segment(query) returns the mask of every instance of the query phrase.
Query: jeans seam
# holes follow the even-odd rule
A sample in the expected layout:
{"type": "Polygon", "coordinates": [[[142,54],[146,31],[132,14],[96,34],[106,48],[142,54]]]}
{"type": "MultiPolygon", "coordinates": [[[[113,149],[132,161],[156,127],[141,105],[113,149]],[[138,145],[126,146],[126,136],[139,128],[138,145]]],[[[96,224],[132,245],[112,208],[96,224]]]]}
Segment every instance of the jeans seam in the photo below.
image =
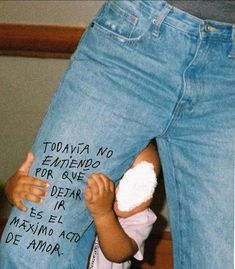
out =
{"type": "MultiPolygon", "coordinates": [[[[182,211],[181,201],[179,193],[179,184],[178,184],[175,172],[175,168],[174,161],[173,157],[171,153],[172,152],[170,144],[168,137],[165,137],[167,152],[172,164],[172,174],[175,185],[175,189],[177,197],[178,205],[178,217],[177,215],[178,223],[178,227],[181,227],[181,209],[182,211]]],[[[178,259],[180,263],[180,268],[183,269],[182,254],[182,232],[180,228],[178,231],[179,240],[180,240],[178,249],[179,253],[179,259],[178,259]]]]}
{"type": "Polygon", "coordinates": [[[199,42],[197,42],[195,53],[192,59],[188,64],[184,70],[182,74],[183,83],[182,88],[180,91],[179,97],[177,102],[176,103],[173,111],[168,123],[162,133],[157,138],[164,137],[170,129],[171,128],[174,126],[174,123],[177,119],[182,109],[184,104],[183,105],[182,101],[185,95],[187,86],[186,82],[185,75],[187,71],[194,62],[198,55],[199,50],[201,43],[201,39],[199,39],[199,42]]]}
{"type": "MultiPolygon", "coordinates": [[[[137,37],[126,37],[110,30],[104,27],[97,22],[93,20],[94,26],[92,26],[97,28],[95,29],[100,31],[98,32],[102,32],[105,36],[106,37],[110,38],[108,39],[119,41],[119,44],[126,44],[130,42],[133,42],[138,41],[145,35],[148,30],[148,29],[142,33],[142,34],[137,37]]],[[[132,29],[130,35],[131,36],[132,32],[133,34],[134,29],[132,29]]]]}
{"type": "Polygon", "coordinates": [[[164,21],[163,24],[167,24],[166,25],[182,32],[194,37],[199,37],[197,36],[199,35],[193,34],[193,32],[187,31],[179,27],[177,27],[174,25],[166,21],[164,21]]]}
{"type": "Polygon", "coordinates": [[[119,14],[120,16],[124,17],[127,21],[135,26],[137,22],[138,18],[135,16],[129,13],[125,10],[120,7],[120,6],[116,4],[117,3],[112,1],[108,2],[109,7],[115,12],[119,14]]]}
{"type": "MultiPolygon", "coordinates": [[[[64,84],[68,73],[70,69],[74,59],[72,58],[71,58],[65,72],[63,76],[60,80],[59,84],[56,91],[55,91],[52,99],[51,100],[46,113],[44,116],[44,121],[45,123],[49,115],[49,111],[53,108],[58,97],[61,93],[62,87],[63,89],[63,84],[64,84]]],[[[43,130],[43,128],[45,128],[46,127],[41,125],[38,131],[36,138],[34,140],[32,146],[31,144],[31,148],[35,155],[34,149],[35,143],[38,137],[40,137],[43,130]]]]}

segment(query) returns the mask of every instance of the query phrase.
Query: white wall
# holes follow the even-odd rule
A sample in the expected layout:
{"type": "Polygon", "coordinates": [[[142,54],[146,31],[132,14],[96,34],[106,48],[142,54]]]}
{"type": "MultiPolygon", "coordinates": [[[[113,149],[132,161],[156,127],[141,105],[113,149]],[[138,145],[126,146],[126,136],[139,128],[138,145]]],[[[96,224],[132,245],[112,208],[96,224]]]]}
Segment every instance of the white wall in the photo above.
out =
{"type": "Polygon", "coordinates": [[[39,1],[19,1],[21,0],[13,1],[4,1],[0,1],[0,23],[20,23],[45,24],[68,25],[87,25],[91,19],[95,14],[104,1],[99,0],[95,1],[43,1],[45,0],[39,1]]]}
{"type": "MultiPolygon", "coordinates": [[[[68,62],[67,60],[50,60],[9,57],[0,57],[0,130],[0,182],[2,185],[11,173],[15,171],[27,152],[30,148],[42,118],[46,110],[52,94],[58,83],[60,78],[66,67],[68,62]]],[[[3,196],[0,190],[0,215],[7,215],[9,210],[6,201],[1,201],[3,196]]]]}

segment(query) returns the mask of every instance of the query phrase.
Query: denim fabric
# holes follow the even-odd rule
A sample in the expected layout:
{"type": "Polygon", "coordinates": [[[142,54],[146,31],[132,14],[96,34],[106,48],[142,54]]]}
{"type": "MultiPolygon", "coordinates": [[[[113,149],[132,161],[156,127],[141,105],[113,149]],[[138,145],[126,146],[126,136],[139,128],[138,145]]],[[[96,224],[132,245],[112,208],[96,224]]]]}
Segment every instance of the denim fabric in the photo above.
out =
{"type": "Polygon", "coordinates": [[[174,269],[228,269],[233,268],[233,199],[235,111],[235,80],[234,25],[210,20],[202,20],[171,6],[163,1],[142,1],[109,1],[104,4],[89,26],[72,58],[69,66],[52,101],[38,134],[33,149],[36,159],[30,173],[35,176],[47,179],[50,183],[50,189],[44,205],[27,204],[29,209],[26,214],[13,209],[3,235],[1,245],[0,269],[59,268],[64,269],[71,268],[84,269],[94,236],[94,228],[91,217],[87,211],[82,196],[87,177],[93,172],[104,172],[116,182],[138,154],[153,137],[157,142],[164,173],[174,249],[174,269]]]}

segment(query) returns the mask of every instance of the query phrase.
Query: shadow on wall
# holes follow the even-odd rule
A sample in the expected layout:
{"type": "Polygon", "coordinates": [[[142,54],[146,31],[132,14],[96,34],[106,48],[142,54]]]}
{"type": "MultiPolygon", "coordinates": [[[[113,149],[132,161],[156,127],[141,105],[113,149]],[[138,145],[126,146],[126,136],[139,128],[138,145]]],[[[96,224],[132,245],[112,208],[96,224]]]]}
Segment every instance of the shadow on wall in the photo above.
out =
{"type": "Polygon", "coordinates": [[[151,209],[154,211],[157,216],[157,220],[154,224],[152,232],[153,233],[157,235],[161,235],[164,232],[168,225],[168,221],[165,216],[161,215],[160,212],[162,212],[166,202],[166,195],[165,191],[163,175],[162,172],[161,173],[158,177],[158,184],[156,190],[154,194],[153,201],[151,205],[151,209]]]}
{"type": "Polygon", "coordinates": [[[171,246],[171,242],[170,238],[164,239],[164,233],[168,225],[168,221],[164,216],[160,214],[164,207],[166,202],[166,197],[164,185],[164,181],[162,172],[158,178],[158,185],[155,192],[153,201],[150,208],[154,211],[157,216],[157,220],[154,225],[151,233],[149,237],[145,243],[145,253],[143,261],[138,261],[132,258],[132,264],[131,269],[151,269],[149,268],[156,269],[173,269],[173,262],[171,246]]]}
{"type": "Polygon", "coordinates": [[[7,218],[9,215],[11,208],[11,206],[6,197],[4,190],[4,184],[1,184],[0,187],[0,206],[1,204],[0,209],[0,219],[5,218],[7,218]]]}

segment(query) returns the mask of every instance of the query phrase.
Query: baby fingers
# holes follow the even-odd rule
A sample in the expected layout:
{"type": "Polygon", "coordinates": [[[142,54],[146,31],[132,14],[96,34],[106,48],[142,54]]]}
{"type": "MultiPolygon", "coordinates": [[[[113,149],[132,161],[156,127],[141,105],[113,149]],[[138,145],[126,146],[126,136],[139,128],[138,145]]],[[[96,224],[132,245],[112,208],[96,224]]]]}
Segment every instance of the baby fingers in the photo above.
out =
{"type": "Polygon", "coordinates": [[[14,204],[18,209],[25,212],[27,211],[27,207],[23,204],[22,200],[26,200],[36,203],[41,203],[39,204],[43,203],[43,199],[39,196],[25,192],[24,191],[21,195],[21,199],[15,199],[14,204]]]}
{"type": "Polygon", "coordinates": [[[43,198],[41,196],[32,194],[33,193],[23,192],[22,195],[22,200],[26,200],[36,203],[40,204],[43,203],[43,198]]]}
{"type": "Polygon", "coordinates": [[[37,186],[37,187],[48,188],[49,186],[48,182],[47,182],[43,180],[28,176],[24,176],[26,177],[22,177],[22,181],[26,184],[31,184],[37,186]]]}
{"type": "Polygon", "coordinates": [[[15,206],[20,210],[26,212],[27,211],[27,207],[23,204],[21,200],[20,200],[16,202],[15,201],[15,206]]]}
{"type": "Polygon", "coordinates": [[[40,187],[29,184],[25,184],[27,185],[24,185],[24,192],[37,196],[46,196],[48,193],[49,192],[45,189],[40,188],[40,187]]]}

